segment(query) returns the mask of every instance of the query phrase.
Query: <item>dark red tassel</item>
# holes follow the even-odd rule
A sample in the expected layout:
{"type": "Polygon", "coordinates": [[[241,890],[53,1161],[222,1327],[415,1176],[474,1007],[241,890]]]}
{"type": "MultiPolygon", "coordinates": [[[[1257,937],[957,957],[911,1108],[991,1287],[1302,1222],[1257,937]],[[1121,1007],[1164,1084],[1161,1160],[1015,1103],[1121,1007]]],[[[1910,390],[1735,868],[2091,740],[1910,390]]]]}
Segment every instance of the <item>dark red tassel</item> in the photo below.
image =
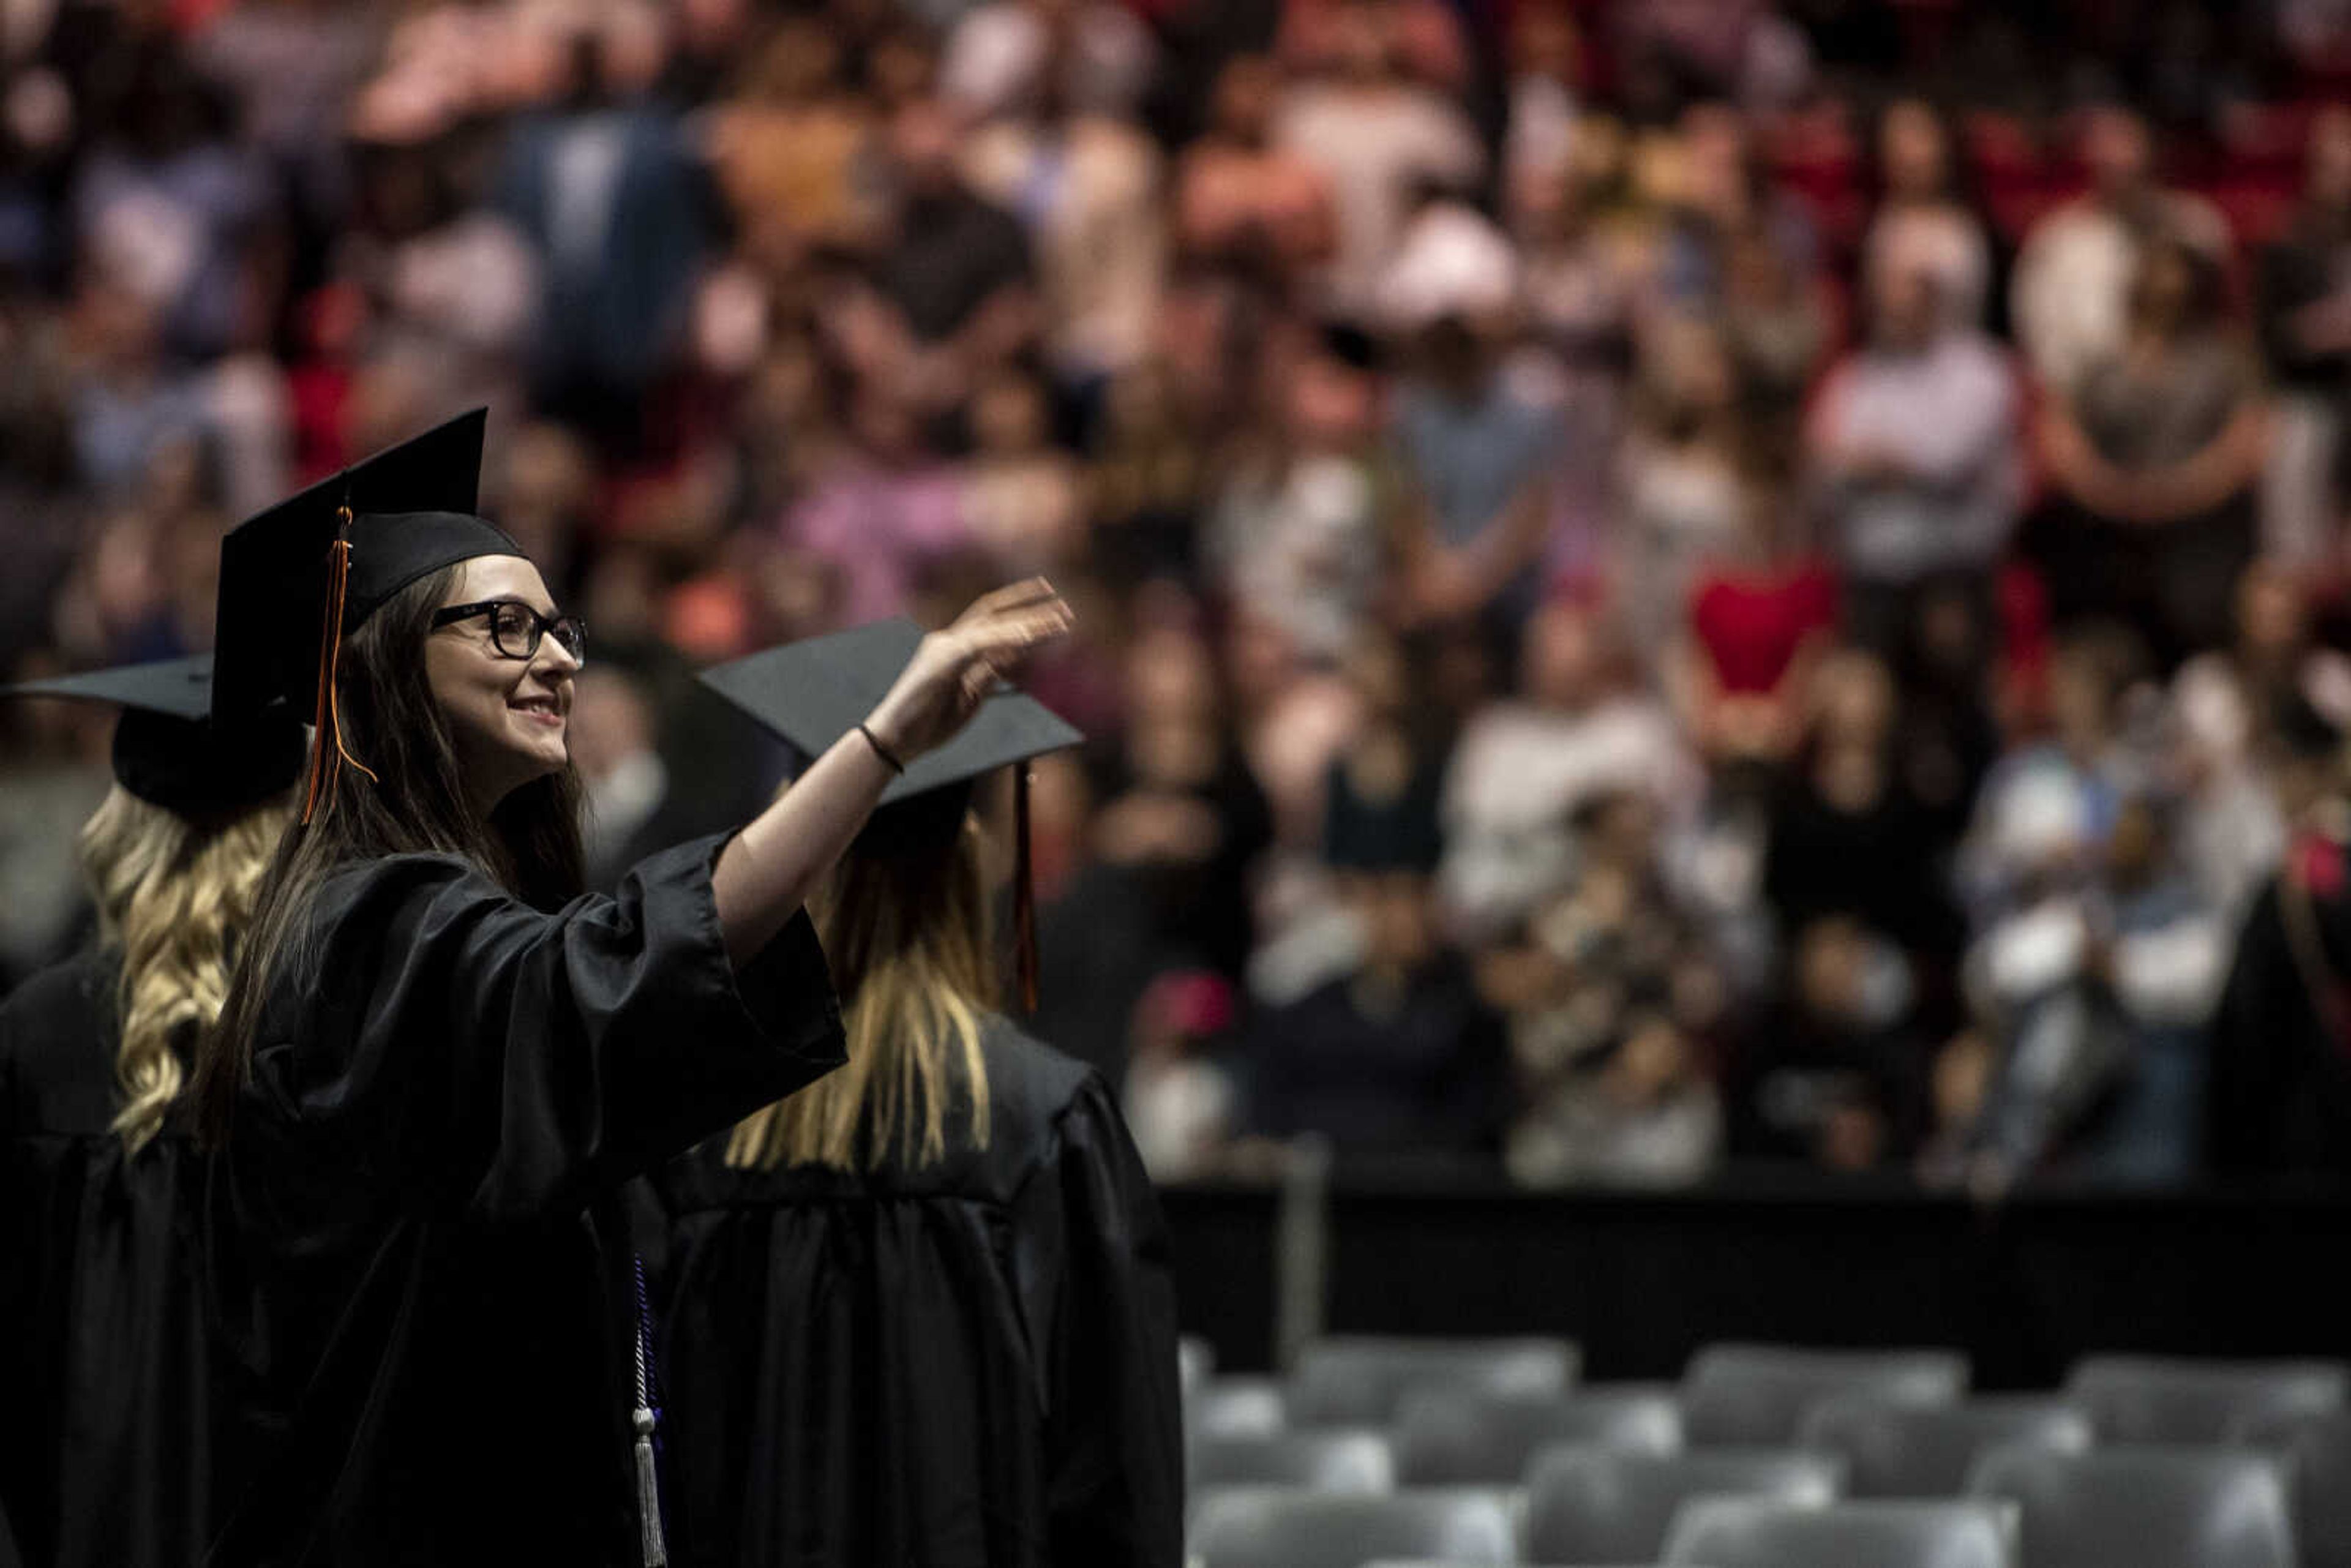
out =
{"type": "Polygon", "coordinates": [[[1033,1015],[1039,1004],[1039,956],[1035,914],[1035,894],[1032,860],[1029,767],[1025,762],[1015,769],[1014,803],[1016,842],[1014,914],[1017,947],[1016,963],[1020,1002],[1025,1013],[1033,1015]]]}

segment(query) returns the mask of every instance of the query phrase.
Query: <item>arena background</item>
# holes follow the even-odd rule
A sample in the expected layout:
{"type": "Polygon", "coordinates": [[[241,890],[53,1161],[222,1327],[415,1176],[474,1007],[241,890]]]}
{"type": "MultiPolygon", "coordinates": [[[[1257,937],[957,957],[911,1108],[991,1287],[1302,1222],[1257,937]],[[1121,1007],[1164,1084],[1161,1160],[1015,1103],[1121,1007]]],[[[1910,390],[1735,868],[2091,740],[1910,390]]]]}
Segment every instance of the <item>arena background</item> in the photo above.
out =
{"type": "MultiPolygon", "coordinates": [[[[1109,1074],[1167,1197],[1187,1319],[1232,1369],[1272,1366],[1319,1331],[1578,1336],[1596,1375],[1659,1377],[1719,1338],[1968,1348],[1982,1386],[2045,1386],[2090,1348],[2283,1354],[2337,1349],[2351,1305],[2321,1262],[2351,1231],[2335,1103],[2274,1060],[2325,1008],[2253,941],[2281,859],[2334,842],[2346,661],[2343,430],[2351,355],[2351,11],[2325,0],[2007,5],[1941,0],[834,0],[834,4],[26,0],[0,12],[0,664],[18,678],[205,647],[224,529],[298,484],[465,406],[492,409],[486,501],[591,627],[575,727],[601,875],[764,800],[780,760],[691,686],[696,666],[874,615],[934,619],[987,582],[1047,571],[1083,617],[1030,685],[1093,738],[1036,776],[1047,1037],[1109,1074]]],[[[86,936],[71,838],[107,785],[104,714],[21,703],[0,711],[0,983],[12,983],[86,936]]]]}

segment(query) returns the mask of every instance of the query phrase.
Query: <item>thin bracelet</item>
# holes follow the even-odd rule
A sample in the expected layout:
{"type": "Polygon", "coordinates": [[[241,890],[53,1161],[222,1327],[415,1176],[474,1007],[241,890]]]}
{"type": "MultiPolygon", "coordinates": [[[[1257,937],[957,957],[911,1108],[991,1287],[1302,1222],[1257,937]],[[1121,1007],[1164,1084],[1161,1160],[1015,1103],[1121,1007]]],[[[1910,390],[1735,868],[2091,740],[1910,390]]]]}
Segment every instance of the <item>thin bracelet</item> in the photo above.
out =
{"type": "Polygon", "coordinates": [[[866,723],[861,722],[854,727],[862,735],[878,757],[898,776],[904,776],[906,770],[905,764],[891,750],[881,742],[866,723]]]}

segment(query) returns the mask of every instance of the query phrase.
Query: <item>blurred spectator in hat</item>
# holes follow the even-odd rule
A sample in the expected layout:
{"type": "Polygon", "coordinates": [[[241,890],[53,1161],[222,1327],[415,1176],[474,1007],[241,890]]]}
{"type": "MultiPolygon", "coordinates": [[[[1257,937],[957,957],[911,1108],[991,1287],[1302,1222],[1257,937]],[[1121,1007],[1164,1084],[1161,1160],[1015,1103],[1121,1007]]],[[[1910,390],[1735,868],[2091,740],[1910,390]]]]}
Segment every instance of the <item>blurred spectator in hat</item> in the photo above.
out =
{"type": "Polygon", "coordinates": [[[2049,402],[2040,425],[2040,450],[2052,482],[2070,508],[2051,530],[2043,553],[2058,617],[2104,613],[2142,625],[2165,667],[2226,639],[2233,586],[2256,550],[2255,492],[2268,449],[2267,405],[2257,366],[2225,319],[2224,281],[2211,258],[2184,242],[2158,242],[2143,246],[2131,291],[2126,340],[2086,364],[2066,397],[2049,402]]]}
{"type": "Polygon", "coordinates": [[[1555,507],[1553,478],[1560,434],[1559,414],[1521,392],[1505,373],[1500,347],[1515,313],[1519,278],[1516,259],[1500,230],[1464,205],[1433,201],[1415,219],[1378,291],[1382,318],[1402,346],[1407,365],[1390,405],[1393,439],[1406,488],[1400,563],[1406,616],[1422,622],[1474,621],[1507,650],[1541,594],[1555,507]]]}
{"type": "Polygon", "coordinates": [[[2308,138],[2304,200],[2286,232],[2260,256],[2258,294],[2262,340],[2278,390],[2269,466],[2262,481],[2262,540],[2265,552],[2300,570],[2331,577],[2345,570],[2340,522],[2346,496],[2345,424],[2351,413],[2351,108],[2338,103],[2322,110],[2312,120],[2308,138]]]}
{"type": "Polygon", "coordinates": [[[2019,341],[2036,373],[2061,397],[2072,395],[2093,367],[2122,350],[2130,335],[2133,293],[2146,247],[2159,241],[2189,246],[2215,266],[2226,257],[2230,242],[2225,222],[2209,202],[2158,183],[2153,133],[2141,116],[2117,104],[2090,110],[2081,131],[2081,151],[2092,181],[2088,192],[2040,218],[2026,235],[2011,281],[2011,315],[2019,341]]]}
{"type": "Polygon", "coordinates": [[[1283,88],[1280,68],[1267,56],[1244,55],[1228,62],[1215,78],[1207,131],[1186,149],[1177,174],[1175,214],[1176,241],[1182,252],[1193,258],[1255,270],[1287,287],[1330,257],[1337,241],[1332,183],[1320,166],[1297,150],[1274,143],[1274,119],[1283,88]]]}
{"type": "Polygon", "coordinates": [[[1896,264],[1925,266],[1936,278],[1938,298],[1953,326],[1964,329],[1984,327],[1992,272],[1991,246],[1982,220],[1966,203],[1959,189],[1959,152],[1949,122],[1924,99],[1906,97],[1894,99],[1878,115],[1874,150],[1879,193],[1863,246],[1865,277],[1876,277],[1896,264]]]}
{"type": "Polygon", "coordinates": [[[1898,647],[1927,584],[1953,577],[1989,595],[1992,570],[2016,522],[2023,494],[2019,384],[2006,354],[1951,308],[1944,291],[1945,272],[1913,239],[1893,239],[1874,254],[1869,279],[1870,338],[1832,370],[1814,401],[1805,429],[1806,447],[1820,485],[1834,550],[1845,576],[1855,636],[1888,653],[1898,647]]]}
{"type": "Polygon", "coordinates": [[[1261,1011],[1248,1034],[1245,1053],[1251,1130],[1279,1138],[1310,1131],[1327,1136],[1342,1153],[1486,1152],[1497,1148],[1509,1110],[1509,1063],[1500,1019],[1479,998],[1467,961],[1441,939],[1433,878],[1441,846],[1433,795],[1415,779],[1361,779],[1344,768],[1334,772],[1324,855],[1340,880],[1343,902],[1360,931],[1361,965],[1295,1001],[1261,1011]]]}
{"type": "Polygon", "coordinates": [[[1332,187],[1336,218],[1336,252],[1321,282],[1327,311],[1363,323],[1378,314],[1380,278],[1396,254],[1419,197],[1430,188],[1461,190],[1484,173],[1485,153],[1468,118],[1453,101],[1404,77],[1382,18],[1383,0],[1341,0],[1332,9],[1333,47],[1328,67],[1290,88],[1276,116],[1274,141],[1321,170],[1332,187]]]}
{"type": "Polygon", "coordinates": [[[1628,684],[1603,616],[1574,602],[1554,601],[1539,612],[1527,628],[1516,695],[1482,709],[1468,722],[1447,769],[1442,799],[1446,845],[1441,883],[1454,929],[1473,943],[1510,929],[1572,879],[1573,851],[1573,819],[1579,809],[1606,792],[1625,789],[1648,792],[1674,813],[1691,806],[1698,784],[1696,770],[1668,712],[1628,684]]]}
{"type": "Polygon", "coordinates": [[[1099,0],[990,0],[967,11],[949,31],[940,72],[941,91],[960,111],[977,119],[1020,113],[1049,99],[1084,111],[1116,117],[1131,116],[1150,79],[1156,50],[1149,30],[1126,7],[1099,0]]]}

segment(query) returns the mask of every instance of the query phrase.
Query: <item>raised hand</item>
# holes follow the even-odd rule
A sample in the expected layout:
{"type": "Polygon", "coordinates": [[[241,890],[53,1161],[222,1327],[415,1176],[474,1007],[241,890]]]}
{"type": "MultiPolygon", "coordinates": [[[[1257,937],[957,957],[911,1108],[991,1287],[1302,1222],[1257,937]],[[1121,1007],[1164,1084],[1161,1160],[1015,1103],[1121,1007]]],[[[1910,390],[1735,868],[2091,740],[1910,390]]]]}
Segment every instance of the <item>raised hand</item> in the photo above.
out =
{"type": "Polygon", "coordinates": [[[1068,605],[1042,577],[1024,580],[980,597],[946,628],[925,636],[909,663],[867,722],[876,739],[904,762],[949,741],[975,714],[990,691],[1033,649],[1066,633],[1075,620],[1068,605]]]}

